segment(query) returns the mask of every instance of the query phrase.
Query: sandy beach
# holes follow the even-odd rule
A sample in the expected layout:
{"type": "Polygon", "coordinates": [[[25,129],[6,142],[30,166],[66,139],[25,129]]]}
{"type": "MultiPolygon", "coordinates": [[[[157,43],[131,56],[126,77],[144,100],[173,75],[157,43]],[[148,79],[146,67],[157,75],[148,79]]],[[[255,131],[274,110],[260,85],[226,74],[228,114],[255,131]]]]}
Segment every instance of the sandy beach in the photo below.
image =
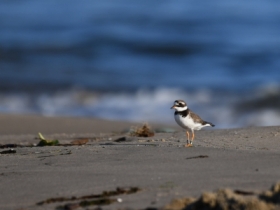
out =
{"type": "Polygon", "coordinates": [[[144,137],[130,136],[128,132],[131,126],[142,126],[138,123],[117,122],[98,119],[84,118],[50,117],[0,114],[0,120],[0,163],[0,209],[10,210],[56,209],[95,209],[99,207],[103,209],[155,209],[172,208],[167,206],[175,199],[186,198],[198,198],[205,192],[214,192],[220,189],[226,188],[240,192],[247,192],[251,195],[256,195],[269,189],[274,184],[280,180],[280,127],[253,127],[234,129],[209,129],[196,132],[196,137],[193,148],[185,148],[185,133],[174,124],[169,126],[149,124],[157,131],[153,137],[144,137]],[[60,146],[47,146],[41,147],[35,146],[39,141],[38,132],[42,133],[46,139],[59,139],[60,146]],[[74,145],[73,141],[86,140],[80,145],[74,145]]]}

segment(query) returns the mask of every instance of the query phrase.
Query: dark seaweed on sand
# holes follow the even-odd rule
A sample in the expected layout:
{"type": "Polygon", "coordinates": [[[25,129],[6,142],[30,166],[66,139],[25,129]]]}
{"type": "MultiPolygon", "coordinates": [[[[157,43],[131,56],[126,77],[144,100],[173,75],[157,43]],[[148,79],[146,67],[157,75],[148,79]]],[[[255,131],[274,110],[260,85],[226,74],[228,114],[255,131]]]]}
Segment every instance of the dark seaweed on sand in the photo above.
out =
{"type": "Polygon", "coordinates": [[[59,144],[59,141],[57,140],[49,140],[45,139],[43,135],[40,133],[38,133],[40,141],[37,145],[38,146],[55,146],[59,144]]]}
{"type": "Polygon", "coordinates": [[[130,194],[139,192],[141,189],[137,187],[133,187],[123,188],[119,187],[115,189],[117,190],[108,191],[104,191],[100,194],[95,194],[78,197],[73,196],[71,197],[64,197],[50,198],[46,200],[37,203],[37,205],[41,205],[53,203],[57,202],[74,201],[81,200],[80,202],[76,203],[69,203],[62,206],[59,206],[56,208],[61,210],[68,209],[73,209],[81,207],[85,207],[93,205],[108,205],[112,203],[117,201],[117,199],[110,197],[114,196],[126,194],[130,194]]]}
{"type": "Polygon", "coordinates": [[[8,149],[10,150],[5,150],[0,152],[0,154],[12,154],[16,153],[16,150],[12,149],[8,149]]]}

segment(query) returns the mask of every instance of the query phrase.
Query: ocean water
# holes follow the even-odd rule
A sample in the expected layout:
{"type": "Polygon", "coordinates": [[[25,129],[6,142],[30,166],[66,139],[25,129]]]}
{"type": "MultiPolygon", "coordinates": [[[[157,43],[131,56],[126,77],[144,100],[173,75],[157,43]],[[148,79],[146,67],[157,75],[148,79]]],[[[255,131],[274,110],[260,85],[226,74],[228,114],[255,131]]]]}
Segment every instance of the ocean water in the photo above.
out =
{"type": "Polygon", "coordinates": [[[107,119],[147,122],[174,123],[173,112],[170,108],[176,99],[185,99],[190,108],[206,120],[214,123],[219,128],[227,128],[258,125],[256,126],[280,125],[280,1],[227,1],[221,0],[179,1],[145,0],[141,1],[109,0],[96,1],[88,0],[47,1],[29,0],[0,1],[0,113],[30,113],[51,116],[70,116],[97,117],[107,119]]]}

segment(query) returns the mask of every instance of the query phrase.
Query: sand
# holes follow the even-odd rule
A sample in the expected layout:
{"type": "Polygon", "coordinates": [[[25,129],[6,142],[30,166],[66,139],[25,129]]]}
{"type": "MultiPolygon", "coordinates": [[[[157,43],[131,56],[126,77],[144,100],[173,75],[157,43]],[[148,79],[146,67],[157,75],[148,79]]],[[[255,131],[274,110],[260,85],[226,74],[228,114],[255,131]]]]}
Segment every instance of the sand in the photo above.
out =
{"type": "MultiPolygon", "coordinates": [[[[144,209],[149,208],[162,209],[174,199],[190,197],[199,198],[203,192],[211,192],[223,188],[228,188],[259,193],[267,190],[273,184],[280,180],[280,127],[255,127],[235,129],[212,129],[197,131],[193,148],[185,148],[185,133],[174,125],[169,126],[150,124],[154,127],[161,128],[165,127],[164,131],[172,131],[175,127],[179,131],[168,133],[157,133],[152,137],[132,137],[127,133],[130,127],[142,124],[126,122],[118,122],[87,118],[46,117],[38,116],[8,115],[0,115],[0,144],[17,144],[22,146],[13,148],[13,152],[0,155],[0,209],[72,209],[76,209],[87,201],[97,201],[90,204],[96,204],[81,209],[94,209],[100,206],[104,209],[144,209]],[[38,131],[42,133],[46,139],[58,139],[61,143],[69,146],[61,146],[29,147],[35,145],[40,141],[36,138],[38,131]],[[74,140],[81,138],[89,140],[85,145],[68,145],[74,140]],[[109,196],[104,196],[104,190],[109,196]]],[[[9,151],[11,148],[1,148],[0,152],[9,151]]]]}

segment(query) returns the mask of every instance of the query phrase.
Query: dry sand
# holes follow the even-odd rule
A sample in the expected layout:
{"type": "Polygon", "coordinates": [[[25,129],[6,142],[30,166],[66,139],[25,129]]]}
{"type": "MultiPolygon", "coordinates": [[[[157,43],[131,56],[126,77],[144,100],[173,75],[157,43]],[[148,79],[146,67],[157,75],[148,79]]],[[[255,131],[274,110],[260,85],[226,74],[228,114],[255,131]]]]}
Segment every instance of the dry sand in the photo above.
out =
{"type": "MultiPolygon", "coordinates": [[[[96,119],[68,118],[53,118],[34,116],[0,115],[0,144],[19,144],[25,146],[13,148],[16,153],[0,154],[0,209],[31,209],[53,209],[64,208],[66,204],[72,204],[66,207],[72,209],[88,203],[82,202],[86,200],[101,204],[107,202],[112,204],[102,205],[102,209],[131,209],[162,208],[175,199],[187,197],[199,197],[204,191],[214,191],[221,188],[228,188],[258,193],[268,189],[271,185],[280,180],[280,127],[257,127],[222,130],[204,130],[196,132],[196,137],[193,148],[185,148],[185,132],[157,133],[152,137],[132,137],[125,133],[134,124],[126,122],[115,122],[96,119]],[[67,144],[78,138],[88,139],[87,144],[80,146],[63,146],[25,147],[26,145],[35,144],[40,141],[36,138],[38,132],[42,132],[47,139],[57,139],[63,144],[67,144]],[[39,205],[37,203],[54,197],[54,199],[39,205]],[[107,194],[113,196],[104,196],[104,190],[107,194]]],[[[97,205],[93,205],[82,209],[96,209],[97,205]]],[[[0,152],[9,151],[9,148],[1,148],[0,152]]],[[[162,127],[162,125],[153,125],[153,127],[162,127]]]]}

